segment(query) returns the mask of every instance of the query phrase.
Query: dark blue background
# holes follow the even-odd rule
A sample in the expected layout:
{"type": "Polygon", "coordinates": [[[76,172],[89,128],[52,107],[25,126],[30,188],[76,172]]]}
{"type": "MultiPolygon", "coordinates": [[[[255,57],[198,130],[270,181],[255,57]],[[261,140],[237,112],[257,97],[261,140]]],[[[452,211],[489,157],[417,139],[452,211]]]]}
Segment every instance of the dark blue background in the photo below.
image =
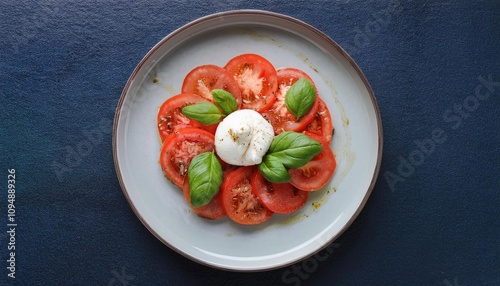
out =
{"type": "Polygon", "coordinates": [[[500,285],[500,1],[350,1],[136,1],[26,1],[2,0],[0,4],[0,200],[0,283],[23,285],[392,285],[500,285]],[[323,261],[309,259],[286,268],[260,273],[232,273],[201,266],[172,251],[151,235],[135,216],[122,193],[116,177],[112,155],[111,132],[115,108],[125,83],[138,62],[159,40],[186,23],[211,13],[244,8],[263,9],[290,15],[315,26],[343,46],[354,58],[370,81],[379,104],[384,130],[384,153],[378,181],[368,202],[356,221],[330,248],[333,252],[322,251],[323,261]],[[16,279],[7,279],[7,171],[10,167],[16,169],[16,279]],[[479,87],[481,93],[489,92],[489,98],[479,100],[475,89],[481,84],[480,77],[491,81],[489,88],[479,87]],[[432,132],[440,132],[439,143],[429,143],[433,138],[432,132]],[[424,153],[416,142],[426,142],[424,153]]]}

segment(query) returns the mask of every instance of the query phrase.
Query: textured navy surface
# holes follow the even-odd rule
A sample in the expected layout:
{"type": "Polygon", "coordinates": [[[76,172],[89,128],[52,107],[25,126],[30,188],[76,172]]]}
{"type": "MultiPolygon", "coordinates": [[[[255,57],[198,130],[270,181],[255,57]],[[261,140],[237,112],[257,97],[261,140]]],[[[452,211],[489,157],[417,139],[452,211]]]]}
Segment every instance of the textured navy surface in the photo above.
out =
{"type": "Polygon", "coordinates": [[[0,1],[0,204],[0,285],[392,285],[500,285],[500,2],[496,1],[272,1],[0,1]],[[151,235],[135,216],[122,193],[114,169],[111,140],[114,111],[125,83],[138,62],[159,40],[186,23],[208,14],[235,9],[262,9],[290,15],[317,27],[347,50],[363,70],[374,90],[380,109],[384,131],[384,153],[378,181],[366,206],[352,226],[317,259],[308,259],[286,268],[257,273],[235,273],[212,269],[192,262],[171,250],[151,235]],[[16,183],[15,279],[8,277],[9,269],[8,184],[8,169],[15,169],[16,183]]]}

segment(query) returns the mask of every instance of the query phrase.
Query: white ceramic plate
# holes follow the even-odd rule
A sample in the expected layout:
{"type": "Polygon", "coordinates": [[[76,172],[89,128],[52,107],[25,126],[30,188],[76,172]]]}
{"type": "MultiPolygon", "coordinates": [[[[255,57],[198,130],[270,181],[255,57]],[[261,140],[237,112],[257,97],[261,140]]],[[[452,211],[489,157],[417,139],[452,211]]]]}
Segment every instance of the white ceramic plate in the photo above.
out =
{"type": "Polygon", "coordinates": [[[251,271],[266,270],[285,266],[312,255],[331,243],[352,223],[368,199],[378,174],[382,150],[382,130],[379,112],[371,87],[357,65],[336,43],[312,26],[288,16],[264,11],[240,10],[215,14],[198,19],[176,30],[162,40],[146,55],[133,72],[124,89],[118,104],[114,123],[113,142],[115,166],[122,189],[133,210],[145,226],[160,240],[174,250],[197,262],[217,268],[239,271],[251,271]],[[180,92],[184,76],[193,68],[202,64],[215,64],[223,67],[230,58],[243,53],[256,53],[265,57],[277,67],[295,67],[303,70],[311,76],[321,96],[331,111],[335,129],[332,145],[338,164],[337,170],[329,184],[322,190],[312,193],[303,209],[291,215],[275,215],[268,221],[258,226],[241,226],[227,219],[212,221],[200,218],[193,213],[185,202],[181,191],[165,178],[158,161],[161,146],[156,127],[157,108],[168,98],[180,92]]]}

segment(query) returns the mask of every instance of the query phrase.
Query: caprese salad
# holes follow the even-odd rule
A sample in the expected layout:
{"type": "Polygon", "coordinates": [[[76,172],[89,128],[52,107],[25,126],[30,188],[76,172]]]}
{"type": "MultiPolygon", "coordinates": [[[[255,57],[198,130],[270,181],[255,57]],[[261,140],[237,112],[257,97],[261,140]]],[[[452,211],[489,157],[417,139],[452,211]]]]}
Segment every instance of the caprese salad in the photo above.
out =
{"type": "Polygon", "coordinates": [[[271,62],[258,54],[243,54],[230,59],[224,67],[210,64],[197,66],[185,76],[180,93],[166,100],[159,109],[157,117],[158,130],[162,143],[160,155],[160,165],[167,178],[182,189],[186,201],[200,217],[215,219],[227,216],[239,224],[259,224],[269,219],[273,213],[286,214],[297,211],[306,203],[309,192],[319,190],[329,182],[336,168],[335,156],[330,146],[333,133],[333,126],[330,112],[320,96],[312,80],[305,72],[291,67],[275,69],[271,62]]]}

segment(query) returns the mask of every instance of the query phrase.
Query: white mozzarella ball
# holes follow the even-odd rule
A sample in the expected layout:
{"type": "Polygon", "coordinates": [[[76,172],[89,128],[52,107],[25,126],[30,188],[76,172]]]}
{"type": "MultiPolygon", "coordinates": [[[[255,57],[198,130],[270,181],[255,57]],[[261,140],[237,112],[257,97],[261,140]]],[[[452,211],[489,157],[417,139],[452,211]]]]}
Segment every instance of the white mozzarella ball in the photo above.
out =
{"type": "Polygon", "coordinates": [[[245,166],[255,165],[261,163],[263,157],[269,148],[274,136],[274,132],[273,128],[269,122],[263,118],[261,114],[253,110],[247,109],[241,109],[233,112],[226,117],[218,125],[215,135],[215,149],[220,159],[232,165],[245,166]]]}

